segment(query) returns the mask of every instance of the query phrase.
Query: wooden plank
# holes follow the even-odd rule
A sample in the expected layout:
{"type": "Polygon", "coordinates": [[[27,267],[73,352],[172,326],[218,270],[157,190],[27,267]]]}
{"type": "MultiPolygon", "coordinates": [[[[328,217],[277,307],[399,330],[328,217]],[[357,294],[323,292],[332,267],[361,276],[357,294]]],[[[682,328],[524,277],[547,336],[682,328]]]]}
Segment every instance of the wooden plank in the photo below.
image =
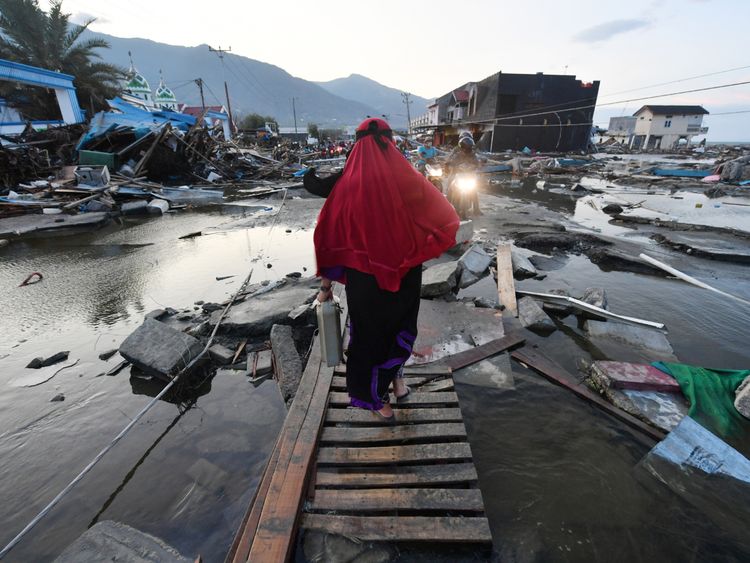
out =
{"type": "Polygon", "coordinates": [[[538,351],[524,348],[524,349],[513,351],[511,355],[514,359],[530,367],[552,382],[567,388],[579,397],[588,401],[628,425],[640,431],[655,440],[660,441],[667,435],[661,431],[654,428],[608,402],[599,395],[577,380],[573,375],[538,351]]]}
{"type": "Polygon", "coordinates": [[[436,424],[407,425],[372,427],[325,427],[320,438],[320,443],[351,443],[355,442],[376,443],[399,441],[430,440],[434,441],[449,438],[466,438],[466,431],[463,423],[440,423],[436,424]]]}
{"type": "Polygon", "coordinates": [[[357,538],[364,541],[416,541],[482,543],[491,543],[492,539],[487,519],[482,517],[440,517],[406,516],[401,517],[385,516],[371,516],[367,517],[306,514],[301,522],[304,528],[357,538]]]}
{"type": "MultiPolygon", "coordinates": [[[[463,420],[460,408],[415,408],[413,409],[400,409],[396,415],[396,423],[422,423],[445,422],[458,422],[463,420]]],[[[329,409],[326,414],[326,423],[344,423],[375,426],[390,424],[376,414],[365,409],[352,408],[348,409],[329,409]]]]}
{"type": "Polygon", "coordinates": [[[460,443],[448,443],[390,446],[366,447],[320,447],[318,457],[318,463],[332,465],[371,465],[394,464],[405,464],[418,462],[435,461],[470,460],[472,455],[469,443],[464,442],[460,443]]]}
{"type": "Polygon", "coordinates": [[[451,489],[423,488],[403,489],[395,488],[387,489],[374,489],[337,490],[331,489],[318,490],[310,509],[314,511],[355,511],[359,512],[404,510],[423,511],[433,510],[482,512],[484,510],[481,492],[477,489],[451,489]]]}
{"type": "Polygon", "coordinates": [[[326,471],[321,470],[316,474],[316,487],[383,487],[425,485],[431,484],[438,485],[443,485],[475,482],[478,478],[476,469],[472,463],[450,463],[420,466],[401,466],[390,468],[386,471],[376,472],[371,469],[356,472],[326,471]]]}
{"type": "Polygon", "coordinates": [[[518,310],[515,292],[512,261],[511,256],[511,243],[499,243],[497,249],[497,282],[499,303],[505,306],[505,309],[511,313],[514,317],[518,317],[518,310]]]}
{"type": "MultiPolygon", "coordinates": [[[[413,391],[404,402],[392,403],[392,407],[397,408],[407,408],[412,405],[437,404],[457,404],[459,400],[455,392],[448,392],[424,393],[417,391],[413,391]]],[[[348,393],[338,392],[330,392],[329,404],[334,407],[349,406],[350,400],[348,393]]]]}
{"type": "Polygon", "coordinates": [[[421,386],[418,390],[425,392],[453,391],[455,386],[453,378],[449,378],[441,380],[435,381],[421,386]]]}
{"type": "Polygon", "coordinates": [[[496,339],[477,347],[454,354],[442,360],[451,367],[454,371],[480,361],[523,343],[525,339],[520,332],[512,331],[506,333],[503,337],[496,339]]]}
{"type": "MultiPolygon", "coordinates": [[[[428,382],[432,380],[431,378],[421,377],[405,377],[404,380],[407,385],[412,386],[418,386],[428,382]]],[[[334,376],[333,379],[331,388],[337,390],[346,390],[346,378],[342,376],[334,376]]]]}
{"type": "MultiPolygon", "coordinates": [[[[404,367],[404,377],[414,376],[443,375],[451,375],[452,371],[450,367],[441,362],[435,362],[433,363],[409,365],[404,367]]],[[[343,365],[335,367],[335,375],[344,375],[346,371],[346,367],[343,365]]]]}

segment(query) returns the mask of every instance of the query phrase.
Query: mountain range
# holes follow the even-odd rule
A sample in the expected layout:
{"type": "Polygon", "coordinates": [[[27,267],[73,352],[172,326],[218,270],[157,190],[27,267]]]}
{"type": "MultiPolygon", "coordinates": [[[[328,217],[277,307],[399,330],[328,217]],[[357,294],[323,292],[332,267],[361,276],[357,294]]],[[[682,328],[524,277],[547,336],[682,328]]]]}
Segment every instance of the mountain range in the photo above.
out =
{"type": "MultiPolygon", "coordinates": [[[[191,47],[175,46],[140,38],[123,38],[87,31],[83,39],[95,36],[107,40],[112,48],[99,51],[105,61],[126,68],[130,67],[130,52],[136,68],[149,82],[153,91],[157,89],[162,71],[166,83],[174,92],[179,101],[191,105],[200,105],[200,95],[195,79],[200,78],[204,81],[204,94],[207,105],[225,105],[224,79],[227,83],[233,112],[239,115],[253,113],[274,116],[282,127],[294,125],[292,98],[295,102],[298,126],[303,129],[310,123],[326,126],[355,125],[368,116],[386,115],[393,127],[406,127],[406,111],[400,90],[388,87],[361,75],[355,74],[327,82],[314,82],[295,77],[277,66],[231,53],[224,54],[222,60],[205,45],[191,47]]],[[[424,114],[428,100],[412,95],[411,116],[424,114]]]]}

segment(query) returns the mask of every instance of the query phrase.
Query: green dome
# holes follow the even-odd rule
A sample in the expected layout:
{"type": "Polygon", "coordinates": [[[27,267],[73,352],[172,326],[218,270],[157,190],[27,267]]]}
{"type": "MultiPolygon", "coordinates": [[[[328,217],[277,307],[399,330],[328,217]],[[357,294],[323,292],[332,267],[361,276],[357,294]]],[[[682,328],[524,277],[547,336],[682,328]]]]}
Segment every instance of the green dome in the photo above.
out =
{"type": "Polygon", "coordinates": [[[143,93],[146,94],[151,94],[151,89],[147,80],[133,67],[131,67],[131,71],[128,75],[125,90],[126,90],[133,94],[143,93]]]}
{"type": "Polygon", "coordinates": [[[166,103],[177,103],[176,97],[170,88],[167,87],[162,80],[159,85],[156,91],[155,98],[155,102],[166,103]]]}

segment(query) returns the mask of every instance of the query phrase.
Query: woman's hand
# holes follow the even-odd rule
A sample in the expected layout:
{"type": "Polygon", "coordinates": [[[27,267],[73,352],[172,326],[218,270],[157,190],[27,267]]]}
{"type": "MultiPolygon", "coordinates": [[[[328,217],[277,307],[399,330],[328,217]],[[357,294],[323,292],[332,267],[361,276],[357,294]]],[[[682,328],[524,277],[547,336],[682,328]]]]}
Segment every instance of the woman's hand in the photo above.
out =
{"type": "Polygon", "coordinates": [[[333,298],[332,284],[331,280],[325,278],[321,278],[321,284],[317,298],[318,301],[322,303],[329,300],[333,298]]]}

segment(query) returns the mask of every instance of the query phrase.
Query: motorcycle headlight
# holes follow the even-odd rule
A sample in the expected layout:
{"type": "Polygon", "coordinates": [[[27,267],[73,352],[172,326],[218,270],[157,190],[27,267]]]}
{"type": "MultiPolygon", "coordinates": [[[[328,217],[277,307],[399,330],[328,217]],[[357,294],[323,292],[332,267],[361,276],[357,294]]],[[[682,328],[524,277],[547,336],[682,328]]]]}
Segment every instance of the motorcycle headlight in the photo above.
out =
{"type": "Polygon", "coordinates": [[[442,169],[440,168],[434,168],[430,170],[429,175],[437,178],[442,177],[443,173],[442,169]]]}
{"type": "Polygon", "coordinates": [[[463,192],[471,191],[475,189],[477,183],[476,178],[470,177],[461,177],[463,178],[458,178],[456,183],[459,190],[463,192]]]}

